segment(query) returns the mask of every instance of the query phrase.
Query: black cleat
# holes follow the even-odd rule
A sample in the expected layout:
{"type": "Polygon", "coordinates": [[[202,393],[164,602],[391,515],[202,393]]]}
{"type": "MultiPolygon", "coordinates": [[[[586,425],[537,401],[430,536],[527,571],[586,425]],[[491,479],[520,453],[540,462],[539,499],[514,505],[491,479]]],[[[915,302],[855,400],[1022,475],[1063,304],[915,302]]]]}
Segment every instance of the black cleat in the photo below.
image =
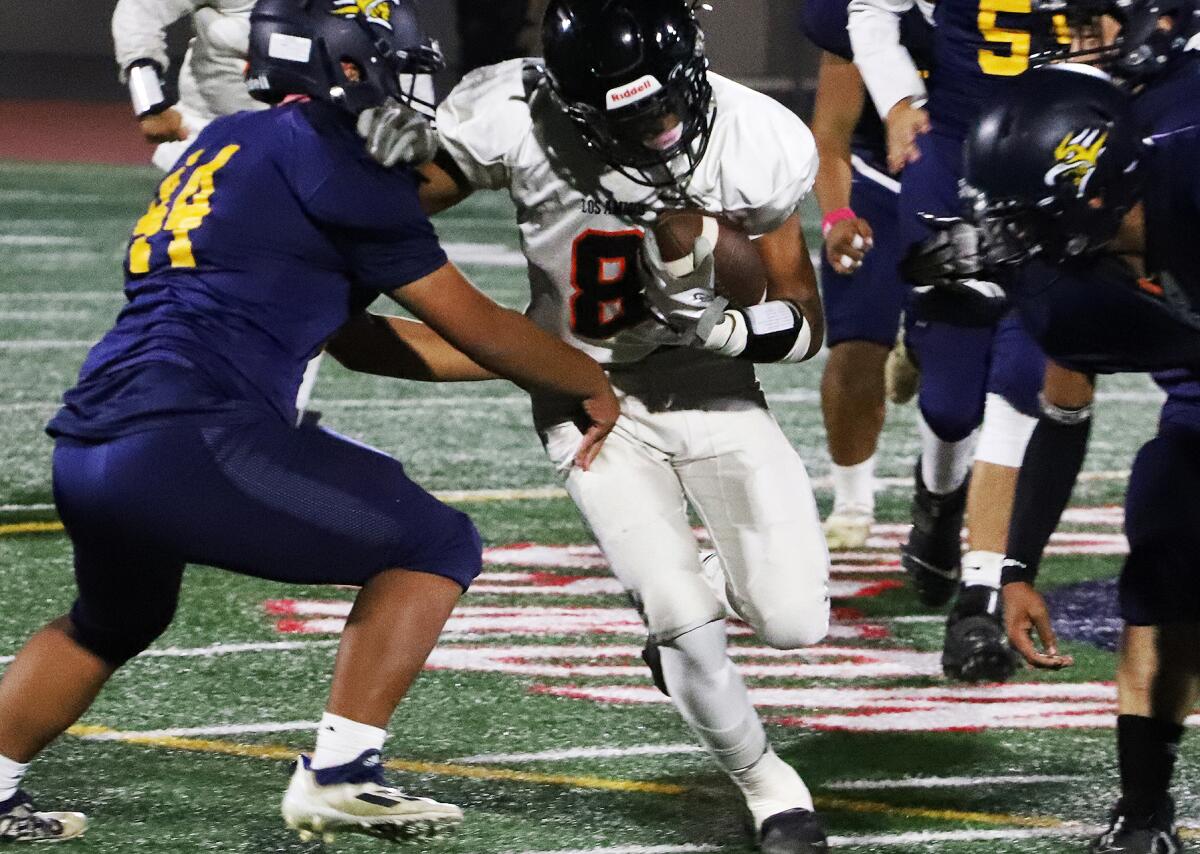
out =
{"type": "Polygon", "coordinates": [[[1017,658],[1008,641],[1003,619],[1000,592],[984,586],[968,586],[962,588],[958,599],[947,620],[942,659],[943,671],[949,679],[966,682],[1005,682],[1015,673],[1018,663],[1017,658]]]}
{"type": "Polygon", "coordinates": [[[1185,849],[1176,831],[1174,823],[1174,802],[1169,799],[1149,817],[1126,815],[1122,802],[1118,801],[1111,811],[1109,829],[1090,844],[1088,854],[1181,854],[1185,849]]]}
{"type": "Polygon", "coordinates": [[[825,832],[817,815],[811,811],[801,808],[794,808],[770,816],[763,822],[760,839],[760,848],[763,854],[825,854],[829,848],[825,832]]]}
{"type": "Polygon", "coordinates": [[[958,585],[961,574],[961,531],[965,510],[969,478],[954,492],[944,495],[937,495],[928,491],[923,482],[921,474],[921,461],[917,459],[915,481],[916,486],[912,506],[913,524],[907,541],[901,548],[901,565],[910,577],[914,590],[922,604],[931,607],[941,607],[951,599],[958,585]]]}

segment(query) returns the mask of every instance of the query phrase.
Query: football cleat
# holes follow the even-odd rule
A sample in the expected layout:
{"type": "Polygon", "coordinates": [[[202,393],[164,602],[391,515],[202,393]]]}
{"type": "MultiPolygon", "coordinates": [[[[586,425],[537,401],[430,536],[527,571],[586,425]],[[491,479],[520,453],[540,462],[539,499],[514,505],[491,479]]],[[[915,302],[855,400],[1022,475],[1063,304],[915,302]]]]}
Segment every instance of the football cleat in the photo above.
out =
{"type": "Polygon", "coordinates": [[[812,811],[802,808],[793,808],[770,816],[763,822],[760,835],[760,848],[763,854],[825,854],[829,849],[827,838],[818,816],[812,811]]]}
{"type": "Polygon", "coordinates": [[[885,391],[886,397],[892,404],[901,405],[908,403],[917,395],[920,387],[921,374],[912,352],[906,343],[902,327],[895,344],[886,359],[884,369],[885,391]]]}
{"type": "Polygon", "coordinates": [[[339,832],[358,833],[394,841],[406,841],[435,835],[462,822],[463,815],[460,807],[410,795],[384,782],[382,761],[378,750],[369,750],[347,765],[313,771],[309,756],[299,756],[280,810],[288,827],[298,831],[302,840],[317,838],[329,841],[339,832]]]}
{"type": "Polygon", "coordinates": [[[82,836],[88,826],[88,820],[84,814],[76,812],[41,812],[35,808],[29,795],[19,789],[15,795],[0,804],[0,843],[40,842],[45,843],[62,842],[82,836]]]}
{"type": "Polygon", "coordinates": [[[1003,621],[1000,592],[984,586],[968,586],[963,588],[947,620],[942,659],[943,671],[949,679],[967,682],[1005,682],[1016,672],[1017,658],[1008,641],[1003,621]]]}
{"type": "Polygon", "coordinates": [[[1177,834],[1174,822],[1174,803],[1169,797],[1166,802],[1149,817],[1136,817],[1125,814],[1122,802],[1118,801],[1111,811],[1109,828],[1092,842],[1089,848],[1090,854],[1180,854],[1186,850],[1177,834]]]}
{"type": "Polygon", "coordinates": [[[859,549],[866,545],[874,520],[872,508],[861,505],[843,505],[836,507],[823,524],[827,545],[832,551],[859,549]]]}
{"type": "Polygon", "coordinates": [[[928,491],[921,476],[921,460],[916,462],[915,489],[912,506],[913,524],[907,541],[901,548],[901,565],[909,576],[915,591],[922,604],[931,607],[941,607],[949,601],[957,588],[961,573],[961,532],[970,477],[956,490],[945,495],[937,495],[928,491]]]}

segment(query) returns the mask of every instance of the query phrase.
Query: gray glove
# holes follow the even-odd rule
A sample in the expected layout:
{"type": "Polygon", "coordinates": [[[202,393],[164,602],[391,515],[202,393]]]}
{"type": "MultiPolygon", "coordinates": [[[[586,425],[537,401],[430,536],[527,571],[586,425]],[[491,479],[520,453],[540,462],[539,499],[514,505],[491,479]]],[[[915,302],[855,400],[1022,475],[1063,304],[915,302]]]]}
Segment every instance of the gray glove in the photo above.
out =
{"type": "Polygon", "coordinates": [[[382,106],[366,109],[358,116],[357,131],[365,141],[367,150],[371,157],[382,165],[389,168],[401,164],[416,166],[429,162],[436,155],[438,148],[438,136],[428,118],[410,106],[390,97],[382,106]]]}
{"type": "Polygon", "coordinates": [[[716,297],[714,286],[715,262],[713,253],[715,245],[715,228],[697,238],[691,254],[674,262],[664,262],[652,229],[647,229],[643,240],[642,265],[645,272],[644,289],[646,300],[653,314],[677,332],[687,334],[694,333],[697,325],[716,297]]]}

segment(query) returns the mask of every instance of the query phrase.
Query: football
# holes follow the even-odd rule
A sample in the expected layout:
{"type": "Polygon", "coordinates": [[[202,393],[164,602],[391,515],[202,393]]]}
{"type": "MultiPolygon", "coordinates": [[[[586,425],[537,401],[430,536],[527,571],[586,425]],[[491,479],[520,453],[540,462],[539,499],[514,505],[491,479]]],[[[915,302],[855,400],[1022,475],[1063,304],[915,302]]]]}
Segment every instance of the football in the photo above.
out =
{"type": "Polygon", "coordinates": [[[692,252],[696,239],[702,234],[705,218],[715,219],[718,227],[715,249],[715,291],[736,306],[745,307],[760,303],[766,290],[766,274],[760,255],[750,239],[744,232],[726,220],[695,208],[665,212],[659,215],[653,229],[663,260],[670,263],[682,258],[692,252]]]}

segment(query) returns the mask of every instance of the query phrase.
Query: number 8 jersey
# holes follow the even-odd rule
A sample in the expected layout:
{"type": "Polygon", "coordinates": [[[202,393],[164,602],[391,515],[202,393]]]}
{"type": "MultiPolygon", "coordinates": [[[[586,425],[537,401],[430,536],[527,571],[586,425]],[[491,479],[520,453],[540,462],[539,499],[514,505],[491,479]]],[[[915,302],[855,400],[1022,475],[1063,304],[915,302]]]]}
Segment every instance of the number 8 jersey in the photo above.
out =
{"type": "MultiPolygon", "coordinates": [[[[643,300],[639,256],[647,216],[669,204],[655,190],[635,183],[610,169],[584,142],[578,130],[552,100],[539,62],[519,59],[476,70],[463,79],[437,111],[440,142],[475,189],[507,189],[515,205],[522,246],[527,261],[532,297],[527,313],[539,326],[575,345],[603,364],[635,363],[662,346],[683,344],[678,335],[650,315],[643,300]]],[[[684,188],[690,205],[725,215],[752,236],[771,232],[795,212],[814,182],[818,162],[813,137],[801,120],[775,100],[710,72],[716,110],[711,138],[705,155],[684,188]]]]}

